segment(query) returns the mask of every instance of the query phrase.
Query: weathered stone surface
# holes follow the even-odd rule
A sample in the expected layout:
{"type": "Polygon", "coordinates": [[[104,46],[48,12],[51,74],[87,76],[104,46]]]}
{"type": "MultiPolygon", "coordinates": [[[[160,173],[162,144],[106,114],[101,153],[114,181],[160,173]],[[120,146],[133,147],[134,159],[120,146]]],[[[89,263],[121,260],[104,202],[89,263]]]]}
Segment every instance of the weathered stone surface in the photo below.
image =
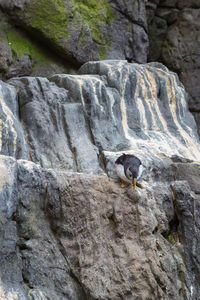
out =
{"type": "Polygon", "coordinates": [[[199,67],[200,62],[199,55],[200,57],[199,48],[199,34],[200,26],[199,22],[200,12],[200,5],[199,1],[161,1],[156,8],[147,10],[150,17],[148,18],[149,32],[149,39],[150,47],[148,60],[153,60],[162,61],[169,69],[178,73],[180,80],[184,85],[189,95],[189,108],[194,116],[198,126],[198,132],[200,129],[200,111],[199,107],[200,103],[199,96],[200,92],[198,83],[200,78],[199,67]]]}
{"type": "Polygon", "coordinates": [[[85,64],[79,71],[84,75],[54,75],[50,79],[25,77],[13,79],[9,82],[15,85],[19,90],[19,99],[21,116],[27,135],[29,147],[29,158],[44,167],[98,173],[105,169],[103,157],[113,162],[117,154],[116,151],[132,151],[145,158],[150,149],[152,155],[163,154],[168,156],[177,155],[198,161],[200,151],[194,121],[187,109],[186,96],[184,89],[175,74],[170,72],[160,64],[149,64],[142,66],[135,64],[130,64],[125,61],[104,61],[85,64]],[[109,128],[107,125],[109,120],[109,128]],[[99,167],[99,159],[101,167],[99,167]]]}
{"type": "Polygon", "coordinates": [[[29,159],[39,163],[44,167],[54,167],[72,169],[73,167],[73,156],[70,149],[66,135],[63,121],[62,118],[62,111],[68,98],[68,94],[66,90],[60,89],[54,84],[50,83],[46,78],[36,78],[29,77],[14,80],[13,78],[12,83],[18,85],[20,98],[21,112],[21,117],[27,133],[27,137],[29,145],[29,159]]]}
{"type": "MultiPolygon", "coordinates": [[[[12,160],[11,173],[13,169],[13,182],[10,182],[10,174],[5,174],[4,181],[17,187],[17,193],[12,195],[12,200],[18,202],[13,219],[1,220],[1,235],[2,239],[0,257],[2,261],[0,275],[8,299],[30,299],[60,299],[171,299],[198,299],[199,295],[198,284],[198,263],[196,259],[199,251],[198,204],[198,198],[193,194],[185,181],[172,181],[173,175],[178,180],[177,171],[178,165],[172,162],[167,164],[172,173],[172,177],[166,177],[169,172],[165,168],[161,169],[159,179],[150,181],[145,179],[147,186],[134,192],[131,188],[121,189],[119,184],[114,182],[104,175],[99,176],[66,172],[59,172],[52,170],[45,170],[31,162],[1,157],[1,164],[9,164],[12,160]],[[172,192],[169,190],[172,183],[172,192]]],[[[153,177],[155,172],[152,168],[148,175],[153,177]]],[[[191,180],[190,172],[186,179],[191,180]]],[[[190,162],[186,167],[190,169],[190,162]]]]}
{"type": "Polygon", "coordinates": [[[0,258],[3,267],[0,272],[2,298],[22,300],[31,298],[34,300],[63,299],[138,299],[185,300],[198,299],[200,295],[198,283],[199,223],[199,175],[200,146],[194,119],[188,110],[185,90],[175,74],[169,71],[164,65],[157,63],[142,65],[120,61],[87,62],[80,70],[80,75],[54,75],[49,78],[35,77],[12,78],[7,84],[0,81],[1,91],[1,132],[6,129],[7,134],[1,134],[1,150],[4,155],[0,155],[0,233],[0,258]],[[145,167],[142,177],[135,191],[130,186],[122,189],[113,167],[115,159],[121,152],[133,153],[140,157],[145,167]],[[21,152],[16,151],[16,145],[21,148],[21,152]]]}
{"type": "MultiPolygon", "coordinates": [[[[21,30],[19,27],[14,27],[12,22],[10,22],[9,18],[0,10],[0,79],[6,80],[12,77],[19,76],[26,76],[30,75],[37,76],[44,76],[46,77],[56,73],[74,73],[77,68],[73,66],[68,62],[63,65],[63,60],[54,53],[49,46],[45,48],[36,39],[26,32],[24,26],[21,30]]],[[[14,5],[13,1],[7,3],[7,5],[14,5]]],[[[19,6],[22,6],[22,1],[18,1],[19,6]]],[[[12,6],[13,9],[20,9],[16,6],[12,6]]]]}
{"type": "Polygon", "coordinates": [[[19,93],[21,109],[21,116],[27,135],[29,146],[29,158],[33,161],[41,164],[41,166],[48,168],[55,168],[79,171],[96,172],[100,171],[98,160],[98,149],[93,143],[87,123],[85,119],[81,103],[74,103],[72,99],[68,96],[68,92],[65,88],[60,88],[56,85],[45,78],[36,78],[26,77],[28,78],[13,79],[12,83],[19,87],[19,93]]]}
{"type": "Polygon", "coordinates": [[[5,75],[6,73],[8,68],[12,61],[12,54],[11,50],[7,41],[3,41],[1,42],[0,43],[0,72],[1,80],[5,75]]]}
{"type": "Polygon", "coordinates": [[[31,74],[32,72],[32,65],[29,57],[27,56],[22,56],[22,57],[15,62],[14,62],[10,68],[8,68],[6,75],[7,79],[12,77],[19,76],[27,76],[31,74]]]}
{"type": "MultiPolygon", "coordinates": [[[[45,216],[45,210],[46,188],[49,177],[44,175],[39,167],[31,162],[21,161],[17,162],[13,159],[1,155],[1,169],[4,165],[6,170],[1,170],[1,185],[0,189],[1,195],[1,205],[8,209],[1,210],[0,229],[1,237],[0,242],[0,260],[1,264],[0,277],[1,278],[0,299],[16,300],[33,299],[84,299],[84,294],[78,282],[71,277],[67,263],[60,251],[58,243],[49,226],[48,220],[45,216]]],[[[51,177],[53,183],[53,174],[51,177]]]]}
{"type": "Polygon", "coordinates": [[[17,97],[17,93],[15,87],[4,83],[0,80],[0,108],[1,106],[0,113],[0,133],[1,137],[0,141],[1,145],[0,149],[0,153],[6,155],[12,156],[18,158],[23,158],[27,159],[27,148],[25,134],[20,122],[19,117],[19,110],[17,97]]]}
{"type": "Polygon", "coordinates": [[[177,72],[189,95],[189,107],[198,125],[198,132],[200,132],[199,85],[199,40],[198,36],[199,28],[199,16],[200,2],[195,0],[173,0],[125,1],[117,0],[108,2],[104,0],[98,1],[87,1],[81,2],[77,0],[66,1],[42,0],[0,0],[0,78],[4,80],[16,76],[50,76],[55,73],[76,73],[79,66],[89,60],[110,59],[125,59],[131,62],[144,63],[148,61],[159,61],[163,63],[171,70],[177,72]],[[10,20],[19,26],[23,32],[9,24],[10,20]],[[38,47],[38,43],[43,44],[45,49],[38,47]],[[9,22],[4,19],[8,15],[9,22]]]}
{"type": "Polygon", "coordinates": [[[8,1],[2,0],[0,4],[0,8],[5,12],[21,27],[26,29],[32,35],[36,36],[41,40],[60,53],[66,60],[74,62],[79,65],[87,61],[109,58],[123,59],[127,59],[141,63],[145,63],[147,58],[148,38],[146,20],[145,1],[123,1],[88,1],[82,2],[74,0],[66,1],[48,1],[44,0],[8,1]]]}
{"type": "MultiPolygon", "coordinates": [[[[107,79],[107,90],[114,89],[113,98],[107,100],[107,103],[113,106],[105,108],[105,101],[99,101],[97,106],[95,100],[91,101],[90,107],[84,106],[91,122],[91,128],[96,144],[100,145],[104,150],[111,151],[114,144],[116,150],[124,149],[124,140],[128,151],[132,149],[136,152],[142,148],[142,153],[151,151],[158,153],[159,151],[166,154],[172,150],[175,155],[176,149],[180,150],[179,141],[187,146],[180,156],[191,155],[194,150],[194,157],[199,158],[199,151],[198,138],[196,132],[196,128],[194,131],[194,138],[192,140],[189,132],[191,127],[196,126],[193,119],[187,108],[186,95],[183,87],[174,73],[168,71],[163,65],[154,63],[143,66],[135,64],[128,64],[125,62],[107,61],[105,62],[87,63],[79,70],[83,74],[99,74],[107,79]],[[109,132],[105,127],[104,122],[108,119],[108,115],[113,117],[110,123],[114,125],[109,127],[109,132]],[[103,137],[110,136],[104,143],[104,139],[98,139],[96,131],[103,130],[103,137]],[[155,137],[157,145],[154,150],[153,141],[155,137]],[[101,116],[96,119],[96,109],[101,116]],[[117,132],[123,132],[123,136],[121,133],[118,139],[117,132]],[[120,106],[120,115],[117,115],[119,110],[120,106]],[[196,140],[196,146],[192,143],[196,140]],[[116,124],[118,128],[115,133],[116,124]],[[179,135],[176,134],[178,129],[179,135]],[[159,140],[161,142],[158,147],[159,140]],[[97,107],[97,109],[92,108],[97,107]]],[[[102,95],[104,95],[104,86],[102,86],[102,95]]]]}
{"type": "Polygon", "coordinates": [[[193,118],[187,110],[186,95],[183,87],[174,73],[169,72],[163,65],[154,63],[141,66],[123,61],[105,61],[107,62],[86,63],[79,72],[91,75],[55,75],[48,80],[44,78],[16,78],[9,82],[18,87],[21,116],[27,132],[30,152],[29,158],[45,167],[64,168],[70,170],[100,172],[98,159],[102,168],[105,168],[102,154],[106,158],[107,172],[112,173],[113,162],[118,153],[113,153],[122,150],[132,150],[147,161],[147,167],[152,161],[152,155],[157,165],[160,161],[157,157],[158,153],[170,156],[175,154],[183,157],[199,160],[199,151],[198,138],[195,132],[195,126],[193,118]],[[60,152],[68,151],[63,157],[63,161],[59,160],[60,152]],[[151,147],[151,154],[149,159],[145,158],[151,147]],[[82,132],[77,139],[77,131],[82,132]],[[177,129],[180,134],[177,136],[177,129]],[[109,129],[107,126],[109,119],[109,129]]]}
{"type": "Polygon", "coordinates": [[[199,258],[197,254],[200,250],[200,245],[199,241],[200,235],[200,222],[199,224],[200,216],[199,212],[200,204],[200,198],[195,196],[191,191],[189,185],[185,182],[179,181],[181,182],[175,182],[172,186],[172,190],[174,194],[176,206],[176,211],[179,222],[179,229],[178,229],[182,246],[182,250],[184,254],[185,258],[185,264],[189,274],[190,270],[194,270],[194,277],[188,277],[188,274],[185,274],[185,283],[186,281],[190,292],[190,297],[193,299],[198,299],[200,294],[199,278],[197,274],[199,274],[200,270],[199,265],[199,258]],[[195,215],[195,221],[194,223],[194,213],[195,215]]]}

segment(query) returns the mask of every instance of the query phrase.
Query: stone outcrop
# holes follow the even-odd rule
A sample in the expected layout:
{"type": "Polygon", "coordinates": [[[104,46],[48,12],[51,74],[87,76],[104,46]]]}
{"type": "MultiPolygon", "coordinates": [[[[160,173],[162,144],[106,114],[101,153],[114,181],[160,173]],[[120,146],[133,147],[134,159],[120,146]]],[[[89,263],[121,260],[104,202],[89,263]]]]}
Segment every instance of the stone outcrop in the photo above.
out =
{"type": "Polygon", "coordinates": [[[185,91],[176,74],[168,71],[163,65],[154,63],[145,65],[131,64],[124,61],[107,61],[103,62],[88,62],[80,70],[81,75],[55,75],[49,78],[34,78],[30,77],[14,78],[8,82],[17,87],[19,95],[21,119],[24,125],[29,143],[29,155],[33,162],[40,163],[42,167],[49,168],[69,169],[75,171],[87,171],[99,172],[99,160],[102,160],[102,155],[106,157],[109,151],[129,150],[145,157],[150,150],[153,156],[162,153],[169,156],[177,155],[197,160],[199,155],[198,137],[193,129],[195,125],[194,119],[188,111],[185,91]],[[77,132],[81,133],[77,140],[77,132]],[[107,126],[109,120],[109,129],[107,126]]]}
{"type": "Polygon", "coordinates": [[[0,4],[0,8],[9,15],[10,18],[21,27],[26,29],[32,35],[36,35],[58,52],[67,60],[79,65],[90,60],[95,60],[113,58],[134,60],[141,63],[146,62],[148,42],[147,29],[145,13],[145,1],[135,1],[134,4],[130,1],[125,2],[120,0],[108,2],[104,0],[96,1],[88,1],[82,2],[74,0],[67,1],[39,0],[35,1],[31,0],[21,1],[6,1],[2,0],[0,4]]]}
{"type": "Polygon", "coordinates": [[[42,42],[38,42],[36,38],[30,34],[26,32],[25,28],[14,27],[14,25],[5,13],[2,13],[0,8],[0,80],[6,80],[13,77],[20,76],[26,76],[30,75],[37,76],[48,76],[57,73],[74,73],[78,69],[69,62],[62,63],[64,62],[56,54],[52,53],[51,47],[44,47],[42,42]]]}
{"type": "Polygon", "coordinates": [[[0,82],[1,111],[0,136],[1,144],[0,167],[0,229],[1,233],[0,250],[1,269],[0,274],[0,299],[41,299],[175,299],[198,299],[200,295],[198,278],[199,270],[200,231],[199,222],[200,190],[199,186],[200,166],[200,145],[194,120],[188,109],[185,91],[177,76],[161,64],[153,63],[144,65],[132,64],[122,61],[104,61],[100,62],[89,62],[82,66],[78,75],[57,74],[48,78],[36,77],[11,78],[8,83],[0,82]],[[122,189],[113,168],[114,159],[123,152],[133,153],[140,157],[145,167],[141,180],[135,191],[130,187],[122,189]]]}
{"type": "Polygon", "coordinates": [[[162,61],[169,69],[178,73],[180,79],[189,94],[189,106],[190,110],[193,114],[198,125],[198,130],[200,130],[200,91],[198,82],[200,77],[199,69],[200,63],[200,55],[199,50],[200,46],[199,35],[200,25],[199,21],[200,13],[200,5],[199,1],[163,1],[163,0],[153,5],[149,6],[148,12],[150,48],[148,60],[162,61]]]}
{"type": "Polygon", "coordinates": [[[18,76],[49,76],[56,73],[76,73],[81,64],[91,60],[96,61],[104,59],[125,59],[130,62],[143,63],[154,61],[162,62],[172,71],[176,72],[189,95],[189,108],[195,118],[200,133],[200,112],[199,67],[200,63],[199,54],[199,22],[200,6],[199,1],[191,0],[165,1],[167,0],[132,1],[110,0],[92,1],[64,0],[60,1],[48,0],[26,0],[22,1],[12,0],[1,0],[0,7],[0,79],[6,79],[18,76]]]}

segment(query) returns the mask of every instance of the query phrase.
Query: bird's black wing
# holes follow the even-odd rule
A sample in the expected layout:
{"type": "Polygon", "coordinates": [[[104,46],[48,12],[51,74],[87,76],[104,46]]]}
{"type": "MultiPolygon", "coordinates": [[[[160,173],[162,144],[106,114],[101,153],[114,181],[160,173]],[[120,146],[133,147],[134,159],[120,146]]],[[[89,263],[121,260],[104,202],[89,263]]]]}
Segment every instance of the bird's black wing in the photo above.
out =
{"type": "Polygon", "coordinates": [[[139,167],[141,164],[141,163],[140,159],[136,157],[133,155],[127,155],[125,160],[124,161],[124,168],[125,174],[127,169],[128,168],[133,166],[138,173],[139,167]]]}
{"type": "Polygon", "coordinates": [[[127,170],[127,167],[133,166],[133,165],[139,168],[139,167],[141,164],[141,163],[140,159],[133,155],[126,154],[122,154],[120,157],[119,156],[115,162],[116,164],[120,164],[124,165],[124,166],[127,170]]]}
{"type": "Polygon", "coordinates": [[[127,155],[126,154],[122,154],[120,157],[119,156],[115,162],[117,164],[122,164],[123,165],[127,155]]]}

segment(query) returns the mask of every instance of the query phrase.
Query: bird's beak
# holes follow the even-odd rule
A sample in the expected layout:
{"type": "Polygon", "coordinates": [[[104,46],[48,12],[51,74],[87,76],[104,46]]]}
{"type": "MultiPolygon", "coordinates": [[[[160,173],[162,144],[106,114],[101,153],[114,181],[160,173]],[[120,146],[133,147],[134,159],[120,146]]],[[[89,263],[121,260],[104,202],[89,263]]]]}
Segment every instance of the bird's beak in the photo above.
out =
{"type": "Polygon", "coordinates": [[[133,189],[137,188],[136,187],[136,178],[133,178],[133,189]]]}

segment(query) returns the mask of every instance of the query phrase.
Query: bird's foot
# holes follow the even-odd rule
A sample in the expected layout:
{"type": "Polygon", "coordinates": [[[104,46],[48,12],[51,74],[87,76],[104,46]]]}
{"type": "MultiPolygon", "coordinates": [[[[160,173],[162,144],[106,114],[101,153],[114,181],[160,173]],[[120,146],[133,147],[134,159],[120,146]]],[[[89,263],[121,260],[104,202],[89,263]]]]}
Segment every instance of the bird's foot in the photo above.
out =
{"type": "Polygon", "coordinates": [[[124,188],[130,184],[122,180],[121,181],[121,187],[124,188]]]}

